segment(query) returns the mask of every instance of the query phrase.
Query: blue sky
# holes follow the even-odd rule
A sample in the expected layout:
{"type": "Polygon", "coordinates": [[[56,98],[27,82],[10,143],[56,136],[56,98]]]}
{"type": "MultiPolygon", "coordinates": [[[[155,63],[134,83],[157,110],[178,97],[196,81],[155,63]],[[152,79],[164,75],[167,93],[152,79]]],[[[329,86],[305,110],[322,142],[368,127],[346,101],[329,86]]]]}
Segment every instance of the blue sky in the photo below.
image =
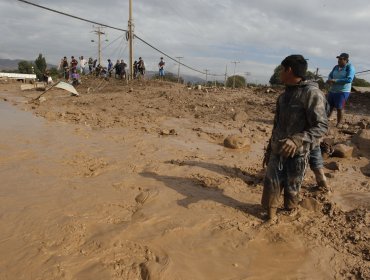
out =
{"type": "MultiPolygon", "coordinates": [[[[234,66],[230,61],[240,61],[235,71],[243,76],[247,71],[252,74],[247,78],[253,82],[267,82],[274,69],[285,56],[294,53],[302,54],[309,59],[309,68],[313,71],[318,67],[322,75],[326,75],[336,63],[336,55],[344,51],[350,53],[350,59],[358,71],[370,69],[370,36],[366,36],[370,29],[370,1],[366,0],[345,1],[341,0],[313,0],[309,1],[285,0],[139,0],[133,0],[135,31],[137,35],[173,57],[180,56],[184,57],[183,62],[199,70],[209,69],[211,73],[224,74],[226,65],[232,75],[234,66]]],[[[62,56],[97,56],[96,36],[92,33],[93,27],[91,23],[82,22],[30,6],[15,0],[1,0],[0,5],[0,16],[2,24],[2,40],[0,40],[0,58],[18,58],[34,60],[40,52],[46,57],[48,63],[57,64],[62,56]]],[[[35,3],[91,20],[126,29],[128,17],[128,0],[111,0],[101,1],[93,0],[65,1],[51,0],[29,0],[35,3]]],[[[123,33],[105,28],[103,58],[122,59],[128,60],[127,42],[122,38],[123,33]]],[[[156,70],[160,54],[136,40],[134,54],[136,58],[142,55],[149,70],[156,70]]],[[[166,59],[168,71],[177,72],[176,63],[166,59]]],[[[182,73],[199,75],[183,67],[182,73]]],[[[358,76],[370,80],[370,75],[358,76]]]]}

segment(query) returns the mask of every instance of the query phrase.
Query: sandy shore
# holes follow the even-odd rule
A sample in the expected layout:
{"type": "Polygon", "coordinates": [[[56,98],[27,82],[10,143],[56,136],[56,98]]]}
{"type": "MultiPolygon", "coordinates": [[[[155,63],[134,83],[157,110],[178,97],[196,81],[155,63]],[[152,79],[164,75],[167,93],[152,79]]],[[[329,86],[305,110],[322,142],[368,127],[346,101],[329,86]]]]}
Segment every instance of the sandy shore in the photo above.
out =
{"type": "Polygon", "coordinates": [[[205,91],[189,90],[183,86],[164,82],[137,82],[127,85],[115,80],[107,81],[87,78],[78,89],[81,97],[72,97],[65,91],[54,89],[47,93],[43,102],[28,102],[41,92],[21,91],[18,83],[0,84],[1,139],[0,146],[0,279],[209,279],[369,279],[370,244],[369,240],[370,208],[370,142],[365,142],[370,130],[362,127],[360,123],[370,124],[370,94],[353,94],[348,109],[345,129],[331,129],[329,137],[336,143],[344,143],[355,148],[350,158],[326,158],[326,170],[333,193],[326,195],[312,191],[315,184],[312,172],[308,170],[302,191],[302,206],[295,217],[280,211],[277,225],[265,225],[260,201],[264,171],[261,165],[264,147],[270,135],[275,104],[278,93],[266,93],[264,88],[234,90],[209,89],[205,91]],[[249,140],[251,146],[241,149],[224,148],[223,140],[232,133],[249,140]]]}

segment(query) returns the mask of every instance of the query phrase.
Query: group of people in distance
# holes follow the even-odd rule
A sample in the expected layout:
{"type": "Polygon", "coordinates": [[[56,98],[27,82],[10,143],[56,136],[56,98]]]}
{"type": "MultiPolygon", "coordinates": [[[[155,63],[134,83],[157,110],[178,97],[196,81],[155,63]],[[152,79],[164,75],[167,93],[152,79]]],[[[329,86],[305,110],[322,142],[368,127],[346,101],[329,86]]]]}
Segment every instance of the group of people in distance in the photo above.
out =
{"type": "MultiPolygon", "coordinates": [[[[71,81],[72,85],[76,85],[80,84],[80,75],[78,71],[77,67],[79,63],[78,62],[74,57],[75,56],[71,56],[71,60],[70,63],[65,55],[63,59],[62,57],[59,67],[59,70],[62,71],[63,76],[66,81],[71,81]]],[[[83,65],[85,68],[86,61],[83,57],[82,55],[80,58],[80,67],[83,65]]],[[[84,73],[86,69],[82,68],[81,67],[81,72],[84,73]]]]}
{"type": "Polygon", "coordinates": [[[285,86],[285,91],[278,97],[272,133],[263,160],[263,166],[267,166],[265,175],[263,192],[261,202],[267,213],[267,220],[274,223],[277,219],[277,210],[280,205],[279,201],[282,191],[284,191],[284,210],[294,215],[298,208],[300,190],[308,164],[315,174],[319,191],[329,192],[329,188],[323,170],[323,160],[320,145],[321,140],[327,133],[329,125],[328,119],[335,108],[337,111],[337,127],[340,127],[343,117],[344,106],[350,94],[352,82],[354,78],[355,70],[353,66],[349,61],[349,55],[345,52],[337,56],[338,62],[329,75],[327,82],[331,87],[327,99],[316,83],[305,79],[307,68],[307,60],[301,55],[290,55],[281,62],[282,70],[280,74],[281,80],[285,86]]]}
{"type": "MultiPolygon", "coordinates": [[[[127,79],[127,70],[126,72],[127,65],[122,58],[121,60],[118,59],[114,65],[110,58],[107,61],[107,68],[97,63],[97,59],[89,58],[88,61],[82,56],[79,58],[79,62],[72,55],[69,63],[66,56],[60,60],[59,69],[62,73],[64,79],[70,82],[75,85],[81,84],[80,75],[93,74],[97,76],[112,77],[113,72],[114,70],[114,77],[118,79],[127,79]]],[[[144,61],[140,56],[139,60],[135,60],[133,64],[133,79],[144,77],[146,68],[144,61]]],[[[164,67],[165,63],[162,56],[158,65],[159,69],[159,77],[163,79],[165,75],[164,67]]]]}

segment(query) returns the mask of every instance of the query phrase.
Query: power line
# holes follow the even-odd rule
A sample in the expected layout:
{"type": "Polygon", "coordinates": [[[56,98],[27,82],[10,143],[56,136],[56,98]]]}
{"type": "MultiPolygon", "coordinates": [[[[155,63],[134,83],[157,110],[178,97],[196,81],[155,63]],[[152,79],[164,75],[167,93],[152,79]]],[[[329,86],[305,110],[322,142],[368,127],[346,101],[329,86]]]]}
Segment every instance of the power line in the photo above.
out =
{"type": "Polygon", "coordinates": [[[104,50],[110,46],[118,40],[121,39],[123,39],[124,35],[121,35],[119,36],[115,39],[112,41],[107,45],[103,47],[102,46],[102,50],[104,50]]]}
{"type": "Polygon", "coordinates": [[[181,62],[181,61],[176,59],[172,57],[166,53],[160,50],[152,45],[141,38],[139,36],[135,35],[135,39],[136,38],[153,49],[157,51],[168,58],[174,61],[180,65],[185,67],[191,70],[199,73],[204,75],[205,73],[205,72],[198,70],[181,62]]]}
{"type": "Polygon", "coordinates": [[[56,10],[40,5],[28,1],[22,0],[17,0],[17,1],[37,7],[43,9],[56,13],[69,17],[83,21],[98,25],[109,28],[121,31],[127,32],[127,30],[120,28],[115,27],[105,24],[90,20],[86,19],[76,16],[63,12],[56,10]]]}
{"type": "MultiPolygon", "coordinates": [[[[102,23],[86,19],[53,9],[24,0],[17,0],[17,1],[30,5],[49,11],[69,17],[86,22],[102,26],[103,27],[125,32],[128,32],[128,30],[112,26],[102,23]]],[[[155,50],[168,58],[189,69],[193,71],[205,75],[203,74],[207,74],[204,72],[187,65],[183,63],[164,52],[155,47],[138,36],[134,34],[135,39],[136,38],[151,48],[155,50]]],[[[225,76],[223,75],[214,74],[208,74],[215,77],[219,76],[225,76]]]]}
{"type": "Polygon", "coordinates": [[[354,73],[357,74],[362,74],[363,73],[370,72],[370,70],[363,70],[365,71],[361,71],[354,73]]]}

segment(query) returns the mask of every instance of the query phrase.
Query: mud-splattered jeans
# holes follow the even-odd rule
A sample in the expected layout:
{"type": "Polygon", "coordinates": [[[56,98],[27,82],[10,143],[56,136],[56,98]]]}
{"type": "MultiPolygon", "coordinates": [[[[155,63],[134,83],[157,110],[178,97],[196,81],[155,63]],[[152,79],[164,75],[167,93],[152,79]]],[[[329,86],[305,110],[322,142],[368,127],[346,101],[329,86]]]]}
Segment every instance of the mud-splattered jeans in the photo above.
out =
{"type": "Polygon", "coordinates": [[[317,146],[311,150],[309,156],[309,164],[311,169],[314,170],[320,169],[324,167],[323,162],[323,160],[320,146],[317,146]]]}
{"type": "Polygon", "coordinates": [[[307,162],[307,156],[297,156],[285,159],[275,154],[271,154],[264,179],[264,185],[262,199],[262,206],[267,209],[272,208],[278,208],[279,204],[279,199],[282,191],[284,190],[284,205],[285,209],[292,209],[298,207],[299,198],[298,196],[305,173],[307,162]]]}

